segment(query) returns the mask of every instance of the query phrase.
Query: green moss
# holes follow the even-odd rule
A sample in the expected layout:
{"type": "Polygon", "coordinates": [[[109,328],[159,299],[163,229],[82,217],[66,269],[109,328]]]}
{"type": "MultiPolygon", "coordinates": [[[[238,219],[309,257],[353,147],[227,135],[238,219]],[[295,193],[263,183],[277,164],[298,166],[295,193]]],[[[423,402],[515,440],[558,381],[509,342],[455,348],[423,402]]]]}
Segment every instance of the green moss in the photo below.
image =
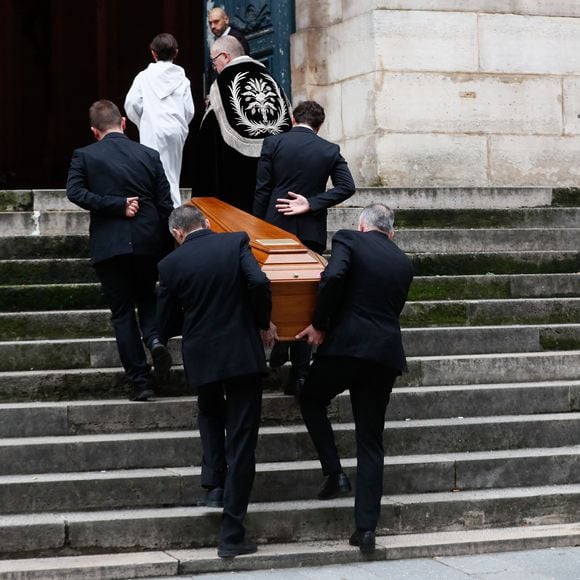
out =
{"type": "Polygon", "coordinates": [[[540,334],[540,344],[544,350],[580,350],[580,330],[564,328],[562,329],[543,329],[540,334]]]}
{"type": "Polygon", "coordinates": [[[498,280],[491,276],[489,277],[475,279],[471,278],[440,278],[436,277],[424,278],[415,278],[411,287],[409,295],[409,300],[429,300],[484,299],[493,299],[510,298],[510,284],[508,279],[498,280]]]}
{"type": "Polygon", "coordinates": [[[580,207],[580,188],[576,187],[571,187],[569,188],[554,188],[552,194],[553,192],[553,199],[552,204],[553,206],[576,207],[580,207]]]}
{"type": "Polygon", "coordinates": [[[0,287],[0,311],[9,312],[45,310],[78,309],[88,309],[105,307],[106,303],[100,285],[96,284],[92,285],[59,285],[25,286],[14,286],[0,287]]]}
{"type": "Polygon", "coordinates": [[[89,256],[89,249],[88,236],[81,236],[72,235],[68,236],[19,236],[8,238],[0,238],[0,259],[32,259],[37,258],[41,259],[54,258],[85,258],[89,256]]]}
{"type": "Polygon", "coordinates": [[[33,195],[32,191],[18,190],[20,191],[8,190],[0,190],[0,211],[4,212],[15,211],[32,211],[33,207],[33,195]]]}
{"type": "Polygon", "coordinates": [[[0,262],[0,278],[6,285],[39,284],[54,284],[88,282],[96,282],[96,276],[88,260],[74,260],[70,261],[48,260],[34,261],[16,260],[0,262]]]}
{"type": "Polygon", "coordinates": [[[404,327],[417,327],[443,325],[463,325],[467,324],[467,304],[459,302],[449,303],[441,302],[435,304],[413,303],[406,305],[401,317],[401,325],[404,327]]]}
{"type": "Polygon", "coordinates": [[[419,254],[411,255],[417,276],[440,275],[472,275],[493,273],[494,274],[529,274],[577,272],[580,264],[580,254],[569,252],[548,254],[519,254],[501,253],[445,254],[441,255],[425,254],[419,254]]]}

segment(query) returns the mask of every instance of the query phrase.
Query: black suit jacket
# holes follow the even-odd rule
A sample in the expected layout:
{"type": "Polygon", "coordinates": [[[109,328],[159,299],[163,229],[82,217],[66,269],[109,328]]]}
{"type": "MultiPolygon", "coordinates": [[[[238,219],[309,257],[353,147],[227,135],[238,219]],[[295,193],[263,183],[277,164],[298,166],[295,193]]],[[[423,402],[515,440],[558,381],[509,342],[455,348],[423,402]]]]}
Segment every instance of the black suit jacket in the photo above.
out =
{"type": "Polygon", "coordinates": [[[405,303],[413,275],[413,266],[408,257],[384,233],[373,231],[364,233],[348,230],[339,230],[333,238],[331,258],[321,277],[314,316],[312,322],[314,327],[327,332],[325,340],[318,350],[318,356],[337,356],[364,359],[388,366],[400,372],[406,369],[406,360],[401,338],[399,315],[405,303]]]}
{"type": "Polygon", "coordinates": [[[183,361],[188,384],[194,387],[242,375],[266,372],[265,354],[258,329],[269,329],[271,306],[270,283],[251,253],[248,236],[244,233],[217,234],[209,230],[198,230],[188,235],[183,244],[159,263],[158,314],[158,329],[164,342],[175,333],[175,320],[183,315],[182,338],[183,361]]]}
{"type": "Polygon", "coordinates": [[[131,140],[124,133],[108,133],[102,140],[74,151],[67,180],[67,197],[74,203],[82,208],[90,211],[90,251],[92,264],[116,256],[130,254],[160,256],[167,247],[168,236],[167,219],[173,208],[170,195],[170,187],[165,175],[158,152],[131,140]],[[134,218],[125,217],[126,197],[139,197],[140,210],[134,218]]]}
{"type": "Polygon", "coordinates": [[[254,209],[254,215],[296,235],[301,241],[311,241],[326,247],[327,225],[326,227],[327,208],[342,202],[354,194],[355,186],[351,173],[346,162],[340,153],[338,145],[328,142],[306,127],[294,127],[290,132],[266,138],[263,144],[261,156],[258,163],[254,209]],[[289,190],[309,198],[311,211],[297,216],[285,216],[277,211],[275,207],[277,198],[287,198],[289,190]],[[333,184],[333,188],[325,191],[329,176],[333,184]]]}

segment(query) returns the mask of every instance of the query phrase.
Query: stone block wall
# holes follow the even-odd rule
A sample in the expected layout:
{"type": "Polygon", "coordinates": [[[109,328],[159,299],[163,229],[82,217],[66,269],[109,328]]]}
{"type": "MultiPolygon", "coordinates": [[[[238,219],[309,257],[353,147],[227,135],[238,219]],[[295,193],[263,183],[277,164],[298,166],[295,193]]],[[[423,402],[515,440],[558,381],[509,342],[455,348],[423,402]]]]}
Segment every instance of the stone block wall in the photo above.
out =
{"type": "Polygon", "coordinates": [[[312,97],[325,105],[328,120],[320,135],[340,143],[359,185],[419,186],[580,186],[580,3],[576,0],[325,0],[296,0],[297,32],[292,36],[293,102],[312,97]]]}

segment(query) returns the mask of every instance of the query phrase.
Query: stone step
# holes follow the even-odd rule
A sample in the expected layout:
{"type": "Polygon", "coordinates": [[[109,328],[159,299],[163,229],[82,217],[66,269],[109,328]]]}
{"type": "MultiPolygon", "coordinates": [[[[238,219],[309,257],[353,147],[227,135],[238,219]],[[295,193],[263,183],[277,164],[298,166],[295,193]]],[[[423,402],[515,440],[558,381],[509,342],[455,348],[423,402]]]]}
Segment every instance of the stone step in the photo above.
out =
{"type": "MultiPolygon", "coordinates": [[[[173,468],[111,470],[94,472],[33,474],[0,476],[0,499],[4,514],[99,510],[200,505],[205,493],[201,486],[201,467],[175,467],[173,468]]],[[[384,463],[384,494],[422,493],[544,485],[558,485],[580,483],[580,446],[568,447],[481,452],[386,457],[384,463]]],[[[252,502],[297,501],[315,498],[323,478],[318,460],[258,464],[252,494],[252,502]]],[[[346,458],[342,462],[345,473],[354,481],[356,476],[356,458],[346,458]]]]}
{"type": "Polygon", "coordinates": [[[0,279],[12,285],[21,284],[48,284],[97,282],[97,278],[87,258],[67,258],[65,259],[43,259],[21,260],[0,260],[0,279]]]}
{"type": "MultiPolygon", "coordinates": [[[[494,552],[572,547],[580,543],[580,523],[524,526],[418,534],[404,534],[376,537],[377,549],[371,556],[363,556],[357,548],[350,547],[345,538],[335,541],[308,541],[297,543],[260,545],[258,553],[225,561],[217,556],[215,548],[202,548],[191,550],[152,551],[117,554],[9,560],[0,561],[0,580],[86,580],[91,577],[106,580],[148,577],[165,578],[184,574],[193,575],[241,571],[278,570],[283,574],[283,569],[377,561],[388,561],[415,558],[447,557],[494,552]]],[[[289,571],[285,575],[290,578],[294,571],[289,571]]]]}
{"type": "MultiPolygon", "coordinates": [[[[407,356],[429,356],[574,350],[580,349],[580,324],[555,324],[557,325],[447,327],[402,329],[403,342],[407,356]]],[[[37,369],[66,369],[97,368],[121,366],[115,340],[111,338],[86,339],[0,341],[0,371],[15,371],[37,369]]],[[[169,344],[174,363],[182,364],[181,339],[173,339],[169,344]]]]}
{"type": "Polygon", "coordinates": [[[87,234],[84,235],[24,236],[0,237],[0,260],[7,260],[38,259],[61,258],[89,258],[89,239],[87,234]]]}
{"type": "MultiPolygon", "coordinates": [[[[0,475],[23,475],[45,473],[151,468],[170,468],[199,465],[201,458],[201,448],[198,431],[154,432],[45,437],[7,438],[0,440],[0,475]]],[[[580,412],[552,414],[394,421],[386,421],[384,439],[386,455],[406,455],[474,452],[479,451],[571,446],[580,445],[580,412]]],[[[287,426],[261,427],[257,449],[258,462],[314,460],[316,456],[304,424],[287,426]]],[[[338,446],[342,457],[355,457],[354,427],[353,423],[335,423],[334,429],[338,446]]]]}
{"type": "MultiPolygon", "coordinates": [[[[574,381],[580,376],[580,351],[556,351],[537,353],[516,353],[412,357],[408,359],[409,371],[398,380],[398,385],[411,387],[432,386],[475,385],[493,383],[525,383],[543,381],[574,381]]],[[[10,371],[0,372],[0,401],[63,400],[93,399],[126,396],[129,391],[122,369],[117,368],[10,371]]],[[[171,374],[170,385],[162,391],[167,395],[192,394],[184,382],[182,367],[174,367],[171,374]]],[[[264,383],[265,389],[280,390],[287,375],[287,366],[270,373],[264,383]]]]}
{"type": "Polygon", "coordinates": [[[497,274],[533,274],[578,272],[580,268],[580,252],[574,251],[533,251],[531,252],[484,252],[439,254],[435,253],[423,253],[410,255],[414,265],[416,275],[420,276],[437,275],[453,275],[457,274],[468,275],[497,274]]]}
{"type": "MultiPolygon", "coordinates": [[[[547,228],[489,229],[432,229],[428,228],[420,229],[403,229],[398,231],[394,242],[404,251],[409,254],[423,253],[436,254],[460,254],[512,252],[516,247],[519,252],[544,252],[548,250],[553,252],[576,251],[578,247],[578,240],[580,232],[579,228],[547,228]]],[[[331,248],[332,238],[336,232],[329,229],[327,237],[327,247],[331,248]]]]}
{"type": "MultiPolygon", "coordinates": [[[[0,404],[0,438],[56,436],[197,429],[197,397],[153,398],[148,405],[140,405],[121,399],[80,401],[11,403],[0,404]]],[[[411,419],[427,419],[496,416],[506,415],[580,412],[580,380],[566,381],[425,387],[401,387],[396,385],[391,397],[386,416],[389,421],[405,421],[411,419]]],[[[295,399],[281,394],[265,392],[262,403],[262,426],[275,426],[302,423],[302,417],[295,399]]],[[[333,422],[353,422],[348,393],[343,393],[330,404],[328,415],[333,422]]]]}
{"type": "MultiPolygon", "coordinates": [[[[395,209],[497,209],[539,207],[552,205],[560,196],[554,194],[552,188],[524,187],[413,187],[366,187],[357,189],[356,194],[344,202],[341,206],[352,207],[363,207],[372,203],[383,203],[395,209]]],[[[578,198],[577,193],[573,198],[578,198]]]]}
{"type": "MultiPolygon", "coordinates": [[[[533,324],[538,325],[575,324],[580,318],[580,298],[571,298],[498,300],[460,300],[407,302],[401,316],[402,329],[421,328],[431,325],[460,326],[485,326],[533,324]]],[[[2,338],[7,341],[16,340],[34,340],[43,339],[50,340],[98,337],[108,337],[113,335],[109,311],[102,309],[88,309],[84,310],[12,312],[0,312],[0,329],[2,338]]]]}
{"type": "MultiPolygon", "coordinates": [[[[3,537],[0,552],[4,558],[23,557],[37,553],[57,555],[65,553],[112,552],[143,550],[200,548],[214,545],[222,511],[198,507],[176,507],[170,508],[91,512],[65,512],[57,514],[24,514],[1,516],[0,521],[3,537]]],[[[426,533],[494,528],[523,525],[571,524],[576,522],[580,507],[580,484],[550,486],[383,496],[378,535],[426,533]]],[[[247,519],[248,536],[262,543],[293,543],[303,541],[345,540],[353,530],[353,498],[341,498],[324,502],[316,500],[309,501],[250,504],[247,519]]]]}
{"type": "Polygon", "coordinates": [[[440,253],[510,252],[515,248],[522,252],[533,252],[549,250],[554,251],[573,251],[578,249],[578,241],[580,237],[580,228],[564,228],[552,229],[546,228],[506,229],[408,229],[399,231],[395,241],[400,248],[408,253],[417,253],[421,252],[440,253]]]}
{"type": "MultiPolygon", "coordinates": [[[[91,579],[108,580],[114,580],[161,577],[165,578],[179,576],[179,560],[165,552],[139,552],[137,553],[75,556],[48,558],[42,558],[7,560],[0,560],[0,580],[87,580],[91,579]]],[[[190,563],[191,568],[195,566],[190,563]]]]}
{"type": "MultiPolygon", "coordinates": [[[[431,300],[492,299],[554,297],[580,297],[580,274],[576,273],[555,274],[458,276],[431,276],[415,277],[409,295],[409,301],[431,300]]],[[[106,306],[99,283],[80,283],[78,284],[49,284],[0,286],[0,312],[11,312],[41,310],[93,309],[106,306]]]]}
{"type": "MultiPolygon", "coordinates": [[[[499,274],[526,274],[577,273],[580,269],[580,252],[571,250],[563,251],[506,252],[442,253],[428,253],[410,254],[417,276],[433,276],[499,274]]],[[[13,260],[0,260],[0,279],[10,285],[31,284],[62,284],[96,282],[96,277],[88,259],[76,258],[49,259],[13,260]]]]}
{"type": "MultiPolygon", "coordinates": [[[[438,229],[449,228],[552,228],[577,228],[580,223],[580,207],[542,207],[540,208],[489,209],[398,209],[395,213],[395,220],[396,238],[408,228],[434,228],[438,229]]],[[[329,230],[348,229],[357,229],[361,208],[341,205],[329,209],[327,221],[329,230]]]]}
{"type": "Polygon", "coordinates": [[[443,276],[415,276],[408,295],[410,301],[427,300],[486,299],[501,299],[569,297],[580,296],[580,273],[560,273],[556,274],[469,275],[443,276]]]}

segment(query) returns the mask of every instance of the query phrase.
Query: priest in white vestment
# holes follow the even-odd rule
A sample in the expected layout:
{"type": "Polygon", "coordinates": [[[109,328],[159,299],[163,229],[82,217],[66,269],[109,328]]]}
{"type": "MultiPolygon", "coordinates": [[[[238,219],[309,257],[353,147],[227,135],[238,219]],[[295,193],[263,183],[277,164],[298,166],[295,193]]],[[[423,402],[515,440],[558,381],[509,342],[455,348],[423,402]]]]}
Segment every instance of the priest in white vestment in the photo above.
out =
{"type": "Polygon", "coordinates": [[[171,34],[161,33],[155,37],[151,43],[150,48],[155,61],[137,75],[127,95],[124,105],[128,117],[139,129],[141,143],[158,151],[171,189],[171,196],[174,207],[179,207],[182,203],[179,187],[183,149],[191,121],[194,115],[194,106],[189,82],[183,68],[172,63],[178,52],[177,41],[171,34]]]}

